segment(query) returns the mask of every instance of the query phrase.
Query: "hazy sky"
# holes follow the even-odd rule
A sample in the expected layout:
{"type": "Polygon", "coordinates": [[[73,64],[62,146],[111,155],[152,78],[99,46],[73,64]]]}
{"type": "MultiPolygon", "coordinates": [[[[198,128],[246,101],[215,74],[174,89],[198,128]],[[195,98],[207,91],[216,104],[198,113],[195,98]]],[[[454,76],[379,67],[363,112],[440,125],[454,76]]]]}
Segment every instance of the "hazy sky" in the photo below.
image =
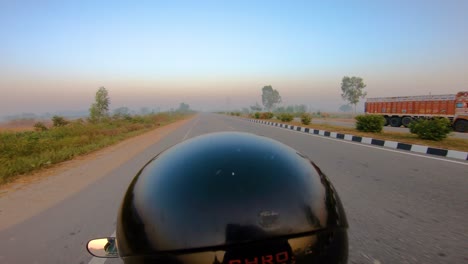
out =
{"type": "Polygon", "coordinates": [[[16,1],[0,1],[0,116],[26,112],[41,113],[46,112],[87,110],[92,103],[96,89],[105,85],[111,96],[111,108],[125,106],[136,109],[143,107],[167,109],[185,101],[196,109],[236,108],[245,107],[261,101],[261,87],[271,85],[282,94],[284,104],[304,104],[327,111],[336,110],[342,104],[340,82],[344,75],[363,77],[367,86],[368,97],[455,93],[468,88],[468,1],[333,1],[238,1],[127,1],[16,1]]]}

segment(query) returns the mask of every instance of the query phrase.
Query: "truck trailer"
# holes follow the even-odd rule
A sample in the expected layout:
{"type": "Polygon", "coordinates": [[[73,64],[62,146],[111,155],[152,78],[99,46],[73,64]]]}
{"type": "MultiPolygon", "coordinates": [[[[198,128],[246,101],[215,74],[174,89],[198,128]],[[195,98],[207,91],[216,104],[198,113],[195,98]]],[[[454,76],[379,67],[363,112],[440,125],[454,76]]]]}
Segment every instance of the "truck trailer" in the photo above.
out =
{"type": "Polygon", "coordinates": [[[368,98],[365,104],[365,114],[381,115],[386,119],[385,126],[399,127],[402,125],[406,127],[413,121],[418,119],[447,118],[450,120],[455,131],[462,132],[467,132],[468,128],[468,91],[464,91],[456,94],[436,95],[409,96],[393,97],[368,98]]]}

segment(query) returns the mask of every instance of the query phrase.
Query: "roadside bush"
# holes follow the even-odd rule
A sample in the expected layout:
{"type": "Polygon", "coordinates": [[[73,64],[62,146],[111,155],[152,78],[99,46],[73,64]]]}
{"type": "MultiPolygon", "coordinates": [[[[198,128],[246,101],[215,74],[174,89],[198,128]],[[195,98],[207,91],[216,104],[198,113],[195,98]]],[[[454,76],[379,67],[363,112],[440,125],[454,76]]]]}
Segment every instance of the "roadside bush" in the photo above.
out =
{"type": "Polygon", "coordinates": [[[36,122],[34,125],[34,127],[35,131],[39,131],[37,132],[43,131],[47,131],[48,129],[45,125],[44,123],[40,122],[36,122]]]}
{"type": "Polygon", "coordinates": [[[377,115],[359,115],[355,117],[356,121],[356,129],[360,131],[367,132],[381,132],[385,123],[385,121],[384,117],[377,115]]]}
{"type": "Polygon", "coordinates": [[[411,133],[416,134],[419,138],[424,139],[430,140],[439,141],[447,137],[448,134],[452,131],[450,121],[445,118],[436,118],[434,119],[421,119],[410,123],[409,128],[411,133]]]}
{"type": "Polygon", "coordinates": [[[284,122],[289,122],[293,120],[294,118],[294,116],[292,114],[288,113],[281,113],[281,115],[280,113],[278,117],[277,115],[277,118],[284,122]]]}
{"type": "Polygon", "coordinates": [[[254,115],[255,118],[258,119],[260,118],[261,114],[260,112],[256,112],[254,115]]]}
{"type": "Polygon", "coordinates": [[[270,119],[274,117],[274,114],[270,112],[262,112],[260,118],[263,119],[270,119]]]}
{"type": "Polygon", "coordinates": [[[308,113],[303,113],[301,116],[301,120],[302,124],[307,125],[309,125],[312,119],[312,116],[308,113]]]}
{"type": "Polygon", "coordinates": [[[67,125],[69,123],[64,117],[55,115],[55,116],[52,117],[53,125],[54,127],[58,127],[67,125]]]}

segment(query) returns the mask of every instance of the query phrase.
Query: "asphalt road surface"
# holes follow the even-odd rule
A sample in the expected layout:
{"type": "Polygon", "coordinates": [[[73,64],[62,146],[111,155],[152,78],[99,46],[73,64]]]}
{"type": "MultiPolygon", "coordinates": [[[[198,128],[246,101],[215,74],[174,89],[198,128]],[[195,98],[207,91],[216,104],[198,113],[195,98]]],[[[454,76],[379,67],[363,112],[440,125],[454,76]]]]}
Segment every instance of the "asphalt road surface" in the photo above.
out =
{"type": "Polygon", "coordinates": [[[116,216],[123,194],[134,175],[148,160],[165,149],[188,138],[207,133],[219,131],[241,131],[266,136],[280,141],[300,151],[311,158],[328,176],[337,190],[344,205],[350,226],[349,231],[349,263],[468,263],[468,163],[357,144],[254,123],[233,117],[211,114],[201,114],[152,141],[145,138],[132,140],[131,145],[144,144],[140,151],[133,151],[128,143],[98,153],[91,159],[84,158],[71,165],[57,176],[53,176],[15,191],[0,195],[0,263],[122,263],[119,259],[93,259],[84,249],[88,239],[109,236],[115,232],[116,216]],[[84,176],[93,175],[81,183],[69,183],[78,175],[84,176]],[[18,214],[17,221],[7,220],[10,214],[18,214]],[[40,204],[44,209],[38,210],[36,204],[40,204]],[[65,194],[59,192],[63,189],[67,189],[65,194]],[[45,197],[43,191],[51,194],[45,197]]]}

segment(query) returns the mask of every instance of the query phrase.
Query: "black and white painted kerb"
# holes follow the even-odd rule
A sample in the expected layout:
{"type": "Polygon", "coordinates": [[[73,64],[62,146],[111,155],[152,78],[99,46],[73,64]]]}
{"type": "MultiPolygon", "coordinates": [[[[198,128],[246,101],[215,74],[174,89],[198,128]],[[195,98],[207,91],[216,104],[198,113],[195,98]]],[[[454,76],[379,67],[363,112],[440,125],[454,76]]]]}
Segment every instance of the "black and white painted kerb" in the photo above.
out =
{"type": "Polygon", "coordinates": [[[366,144],[385,147],[401,150],[403,150],[425,154],[435,155],[445,157],[464,160],[468,160],[468,152],[459,151],[442,149],[419,145],[413,144],[409,144],[392,141],[375,139],[373,138],[357,136],[352,135],[313,129],[304,127],[272,122],[261,120],[253,119],[249,119],[251,122],[264,124],[283,128],[302,132],[312,134],[334,138],[366,144]]]}

